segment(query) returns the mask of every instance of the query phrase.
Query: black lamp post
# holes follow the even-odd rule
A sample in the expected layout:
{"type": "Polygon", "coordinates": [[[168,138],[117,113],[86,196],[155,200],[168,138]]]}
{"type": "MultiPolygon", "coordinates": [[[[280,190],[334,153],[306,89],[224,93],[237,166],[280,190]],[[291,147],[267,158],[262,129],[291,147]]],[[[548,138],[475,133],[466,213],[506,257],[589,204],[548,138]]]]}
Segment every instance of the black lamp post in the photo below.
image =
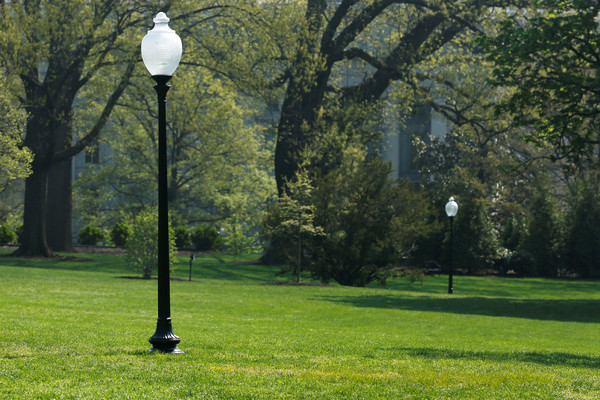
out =
{"type": "Polygon", "coordinates": [[[448,293],[451,294],[453,293],[453,222],[458,210],[458,204],[455,202],[453,197],[450,197],[448,202],[445,206],[446,213],[450,219],[450,265],[449,276],[448,293]]]}
{"type": "Polygon", "coordinates": [[[169,19],[164,12],[159,12],[154,20],[155,26],[142,40],[141,49],[144,64],[156,82],[155,89],[158,96],[158,234],[158,317],[156,331],[149,341],[153,346],[150,351],[159,351],[165,353],[184,353],[176,346],[180,341],[179,337],[173,333],[170,314],[170,292],[168,206],[167,165],[166,116],[166,94],[170,87],[167,83],[171,78],[179,63],[182,52],[181,38],[168,26],[169,19]]]}

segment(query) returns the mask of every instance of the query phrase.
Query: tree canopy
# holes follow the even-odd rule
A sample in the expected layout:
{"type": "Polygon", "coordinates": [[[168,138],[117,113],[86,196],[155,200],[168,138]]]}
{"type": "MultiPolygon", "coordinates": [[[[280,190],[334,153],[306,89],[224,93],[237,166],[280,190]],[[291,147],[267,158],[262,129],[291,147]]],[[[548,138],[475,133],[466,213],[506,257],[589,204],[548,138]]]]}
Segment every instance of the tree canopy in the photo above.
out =
{"type": "Polygon", "coordinates": [[[482,41],[495,65],[492,82],[510,92],[511,96],[498,107],[499,112],[507,114],[522,126],[530,128],[524,134],[525,139],[540,146],[552,146],[545,155],[553,160],[562,160],[571,168],[598,167],[597,147],[600,143],[600,110],[597,106],[600,102],[600,32],[598,28],[600,3],[594,0],[569,0],[560,2],[543,0],[536,2],[536,7],[514,12],[512,16],[500,21],[499,32],[482,41]]]}
{"type": "MultiPolygon", "coordinates": [[[[22,146],[22,139],[26,116],[25,112],[18,104],[17,100],[9,96],[7,91],[1,89],[0,94],[0,164],[2,167],[0,170],[0,192],[4,191],[10,183],[17,179],[27,177],[30,172],[30,165],[32,158],[31,152],[26,148],[22,146]]],[[[0,82],[0,87],[5,87],[7,83],[2,79],[0,82]]]]}
{"type": "MultiPolygon", "coordinates": [[[[169,204],[171,217],[177,226],[207,222],[220,222],[233,215],[245,222],[252,218],[263,202],[273,194],[274,188],[269,177],[271,153],[263,128],[256,122],[257,110],[226,81],[221,80],[213,73],[196,67],[183,65],[178,71],[168,98],[167,116],[168,132],[169,204]]],[[[157,146],[155,98],[149,77],[144,75],[133,79],[114,113],[104,141],[110,148],[99,166],[91,165],[76,181],[77,198],[76,207],[85,222],[114,222],[124,214],[135,213],[147,205],[156,203],[157,146]]]]}
{"type": "Polygon", "coordinates": [[[428,73],[435,74],[437,65],[434,61],[450,49],[450,44],[466,43],[463,33],[476,27],[482,18],[488,14],[493,6],[508,6],[517,3],[513,1],[465,1],[461,2],[376,0],[372,1],[343,0],[336,3],[323,0],[307,0],[305,9],[302,28],[290,66],[283,76],[287,84],[278,127],[275,167],[278,190],[281,195],[286,181],[291,180],[303,160],[302,151],[313,141],[315,132],[337,124],[342,127],[362,125],[372,113],[374,107],[393,84],[401,87],[401,91],[408,92],[428,81],[428,73]],[[366,112],[357,112],[358,107],[366,112]]]}

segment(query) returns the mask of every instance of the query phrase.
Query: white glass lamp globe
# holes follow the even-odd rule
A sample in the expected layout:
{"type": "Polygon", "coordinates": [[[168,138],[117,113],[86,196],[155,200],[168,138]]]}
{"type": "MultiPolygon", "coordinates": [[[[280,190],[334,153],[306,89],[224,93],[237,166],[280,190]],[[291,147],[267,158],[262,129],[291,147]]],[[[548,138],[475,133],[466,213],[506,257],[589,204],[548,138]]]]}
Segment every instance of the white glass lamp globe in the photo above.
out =
{"type": "Polygon", "coordinates": [[[457,213],[458,209],[458,204],[455,202],[453,197],[450,197],[448,202],[445,207],[446,214],[450,217],[455,217],[457,213]]]}
{"type": "Polygon", "coordinates": [[[155,24],[154,28],[147,33],[143,39],[141,45],[142,58],[146,67],[152,76],[172,76],[180,61],[182,53],[182,43],[180,37],[168,25],[169,19],[164,12],[159,12],[153,20],[155,24]]]}

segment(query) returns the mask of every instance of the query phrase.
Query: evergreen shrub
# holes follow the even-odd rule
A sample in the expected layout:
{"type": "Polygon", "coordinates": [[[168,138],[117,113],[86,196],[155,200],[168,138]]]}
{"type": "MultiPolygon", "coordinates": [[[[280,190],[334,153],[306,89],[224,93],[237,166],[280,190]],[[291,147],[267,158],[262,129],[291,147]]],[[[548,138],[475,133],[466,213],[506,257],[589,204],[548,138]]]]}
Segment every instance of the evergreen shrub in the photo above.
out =
{"type": "Polygon", "coordinates": [[[14,242],[16,238],[16,235],[14,231],[6,224],[2,224],[1,226],[0,224],[0,244],[10,244],[14,242]]]}
{"type": "Polygon", "coordinates": [[[175,243],[177,248],[179,249],[186,248],[191,246],[191,242],[190,233],[188,229],[184,226],[178,226],[173,229],[173,230],[175,237],[175,243]]]}
{"type": "Polygon", "coordinates": [[[93,225],[86,225],[79,233],[78,238],[78,242],[83,245],[97,245],[100,241],[104,240],[105,236],[104,232],[100,228],[93,225]]]}
{"type": "Polygon", "coordinates": [[[220,236],[218,231],[215,227],[206,225],[200,225],[191,231],[191,240],[196,250],[201,251],[219,250],[223,245],[223,238],[220,236]]]}
{"type": "Polygon", "coordinates": [[[126,245],[127,239],[131,233],[132,229],[130,225],[125,222],[117,222],[112,228],[110,232],[110,236],[112,243],[116,246],[120,246],[122,247],[126,245]]]}

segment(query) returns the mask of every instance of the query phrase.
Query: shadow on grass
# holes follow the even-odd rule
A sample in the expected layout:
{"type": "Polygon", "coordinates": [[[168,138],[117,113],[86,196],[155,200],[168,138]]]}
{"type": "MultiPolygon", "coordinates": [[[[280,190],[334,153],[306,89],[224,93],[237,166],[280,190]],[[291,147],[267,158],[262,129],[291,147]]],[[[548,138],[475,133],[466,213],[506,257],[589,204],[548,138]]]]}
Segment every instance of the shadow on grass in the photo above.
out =
{"type": "Polygon", "coordinates": [[[600,368],[600,357],[574,354],[559,352],[502,352],[480,351],[469,351],[427,348],[392,348],[385,350],[398,354],[398,356],[407,356],[417,358],[424,358],[438,360],[442,359],[467,360],[475,360],[501,362],[519,362],[532,363],[549,366],[557,366],[576,367],[596,369],[600,368]]]}
{"type": "MultiPolygon", "coordinates": [[[[67,254],[52,258],[22,257],[15,257],[5,251],[0,253],[0,265],[4,266],[72,271],[88,271],[101,272],[128,276],[133,273],[124,256],[118,255],[94,254],[83,253],[67,254]]],[[[278,267],[265,266],[257,264],[257,257],[248,256],[230,256],[218,254],[208,254],[197,257],[192,266],[192,280],[196,281],[205,279],[226,280],[232,281],[265,282],[272,281],[279,269],[278,267]]],[[[172,264],[174,271],[171,275],[174,280],[189,280],[189,256],[180,256],[177,263],[172,264]]]]}
{"type": "Polygon", "coordinates": [[[414,311],[437,312],[518,318],[571,322],[600,323],[600,300],[538,300],[506,298],[464,297],[419,297],[415,298],[389,295],[375,295],[367,296],[325,297],[324,300],[358,307],[381,308],[414,311]]]}

